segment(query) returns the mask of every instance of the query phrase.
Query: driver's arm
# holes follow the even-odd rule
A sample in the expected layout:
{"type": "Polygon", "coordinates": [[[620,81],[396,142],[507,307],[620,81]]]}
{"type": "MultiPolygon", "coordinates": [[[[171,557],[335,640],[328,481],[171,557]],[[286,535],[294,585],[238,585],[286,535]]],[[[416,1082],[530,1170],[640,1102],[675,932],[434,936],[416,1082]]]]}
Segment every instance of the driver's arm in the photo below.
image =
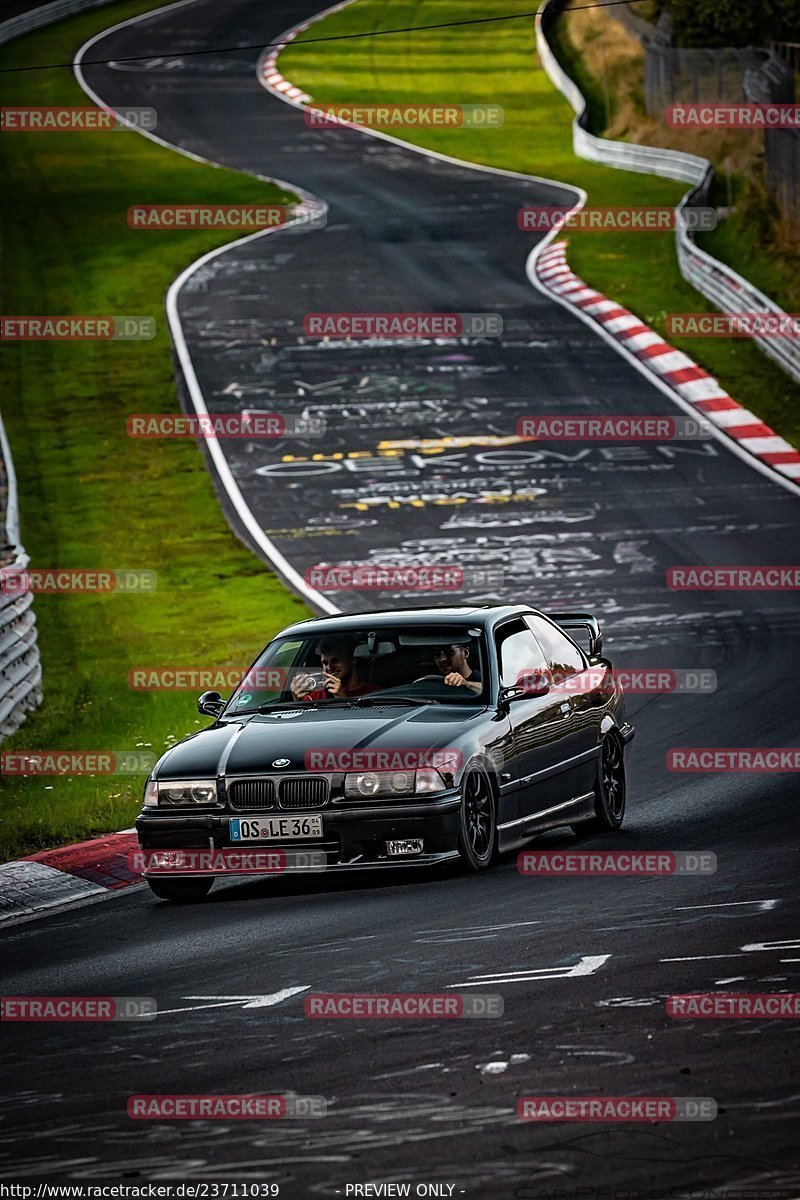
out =
{"type": "Polygon", "coordinates": [[[479,693],[482,689],[482,683],[465,679],[459,672],[452,672],[444,677],[443,681],[446,686],[464,686],[475,693],[479,693]]]}

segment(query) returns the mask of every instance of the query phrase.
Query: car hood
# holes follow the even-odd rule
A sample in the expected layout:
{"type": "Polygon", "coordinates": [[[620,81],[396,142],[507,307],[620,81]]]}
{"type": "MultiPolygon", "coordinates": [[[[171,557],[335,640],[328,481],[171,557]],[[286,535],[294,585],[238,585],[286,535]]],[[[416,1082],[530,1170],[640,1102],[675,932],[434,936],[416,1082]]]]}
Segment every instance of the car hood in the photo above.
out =
{"type": "Polygon", "coordinates": [[[391,706],[363,709],[291,709],[224,722],[190,736],[172,748],[160,759],[153,772],[155,779],[170,779],[257,774],[276,770],[297,771],[316,769],[324,772],[327,767],[306,760],[311,751],[378,750],[412,749],[417,751],[452,748],[484,710],[471,707],[465,711],[449,706],[406,709],[391,706]],[[275,767],[276,760],[286,760],[279,767],[275,767]]]}

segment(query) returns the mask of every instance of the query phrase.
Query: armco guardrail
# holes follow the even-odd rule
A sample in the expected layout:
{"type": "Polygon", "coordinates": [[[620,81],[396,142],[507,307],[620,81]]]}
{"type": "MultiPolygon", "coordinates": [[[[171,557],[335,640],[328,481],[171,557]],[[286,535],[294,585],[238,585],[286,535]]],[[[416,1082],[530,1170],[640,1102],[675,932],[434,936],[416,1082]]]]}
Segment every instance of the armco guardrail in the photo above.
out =
{"type": "MultiPolygon", "coordinates": [[[[547,39],[547,29],[562,7],[561,0],[545,0],[536,16],[537,49],[544,68],[555,87],[566,97],[576,114],[573,124],[573,148],[577,156],[606,166],[675,179],[693,185],[678,207],[679,214],[687,208],[707,202],[713,176],[713,166],[705,158],[669,149],[631,144],[597,137],[588,131],[585,99],[576,85],[559,66],[547,39]]],[[[768,313],[786,318],[784,310],[732,269],[698,247],[686,221],[678,220],[676,232],[677,257],[683,277],[722,312],[768,313]]],[[[800,343],[787,338],[754,336],[759,348],[793,378],[800,383],[800,343]]]]}
{"type": "MultiPolygon", "coordinates": [[[[0,590],[0,738],[8,736],[21,725],[29,711],[42,703],[42,678],[32,594],[28,591],[8,592],[0,590]]],[[[24,570],[30,560],[19,542],[19,526],[16,482],[13,463],[3,423],[0,417],[0,456],[6,479],[5,535],[7,552],[0,560],[0,569],[24,570]]]]}
{"type": "MultiPolygon", "coordinates": [[[[42,700],[42,671],[37,641],[33,597],[29,591],[7,592],[0,590],[0,738],[7,736],[19,728],[30,710],[39,706],[42,700]]],[[[55,0],[0,22],[0,44],[59,20],[106,4],[110,0],[55,0]]],[[[29,558],[20,544],[16,485],[13,463],[3,424],[0,417],[0,450],[7,481],[5,524],[6,553],[0,557],[0,567],[19,571],[28,566],[29,558]]]]}
{"type": "Polygon", "coordinates": [[[0,45],[18,36],[64,18],[107,4],[111,0],[54,0],[52,2],[19,14],[0,23],[0,45]]]}

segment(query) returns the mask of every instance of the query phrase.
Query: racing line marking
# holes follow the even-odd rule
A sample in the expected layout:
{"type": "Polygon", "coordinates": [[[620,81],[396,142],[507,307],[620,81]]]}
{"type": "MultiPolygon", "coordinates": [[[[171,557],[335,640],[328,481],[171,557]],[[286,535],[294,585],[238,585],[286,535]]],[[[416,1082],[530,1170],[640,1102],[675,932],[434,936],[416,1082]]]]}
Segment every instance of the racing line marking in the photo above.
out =
{"type": "Polygon", "coordinates": [[[674,911],[686,911],[713,908],[729,907],[755,904],[759,906],[762,911],[767,911],[774,908],[778,903],[777,899],[770,900],[753,900],[734,902],[727,902],[703,905],[683,906],[676,907],[674,911]]]}
{"type": "Polygon", "coordinates": [[[473,987],[484,987],[494,983],[508,983],[581,977],[592,975],[611,958],[610,954],[591,956],[582,956],[576,965],[569,967],[557,967],[526,970],[519,969],[511,972],[474,976],[469,982],[447,985],[448,988],[473,987]]]}
{"type": "Polygon", "coordinates": [[[243,1009],[262,1008],[276,1005],[293,996],[310,989],[310,984],[296,987],[285,988],[273,994],[259,995],[224,996],[186,996],[185,999],[220,1001],[219,1003],[204,1004],[158,1011],[158,1016],[169,1015],[174,1013],[199,1011],[213,1008],[239,1006],[243,1009]]]}

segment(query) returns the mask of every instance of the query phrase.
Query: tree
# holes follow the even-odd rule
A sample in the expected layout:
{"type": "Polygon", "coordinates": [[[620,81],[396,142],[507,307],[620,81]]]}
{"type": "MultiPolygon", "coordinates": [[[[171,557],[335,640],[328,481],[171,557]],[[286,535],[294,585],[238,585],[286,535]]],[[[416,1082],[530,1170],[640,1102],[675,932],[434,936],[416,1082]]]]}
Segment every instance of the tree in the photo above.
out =
{"type": "Polygon", "coordinates": [[[671,20],[674,45],[681,47],[725,47],[764,46],[771,40],[800,42],[800,0],[667,0],[666,4],[671,20]]]}

